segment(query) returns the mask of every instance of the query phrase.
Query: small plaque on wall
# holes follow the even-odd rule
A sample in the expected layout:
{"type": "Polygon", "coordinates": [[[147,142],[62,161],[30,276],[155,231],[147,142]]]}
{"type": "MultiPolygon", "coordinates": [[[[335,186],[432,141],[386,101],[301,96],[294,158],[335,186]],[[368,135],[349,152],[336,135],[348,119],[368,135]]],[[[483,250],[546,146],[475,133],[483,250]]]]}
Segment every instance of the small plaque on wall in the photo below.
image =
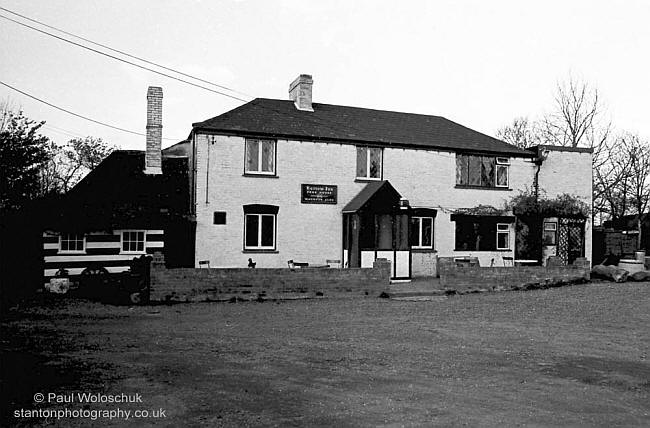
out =
{"type": "Polygon", "coordinates": [[[308,184],[301,184],[301,203],[308,204],[337,204],[337,185],[308,184]]]}

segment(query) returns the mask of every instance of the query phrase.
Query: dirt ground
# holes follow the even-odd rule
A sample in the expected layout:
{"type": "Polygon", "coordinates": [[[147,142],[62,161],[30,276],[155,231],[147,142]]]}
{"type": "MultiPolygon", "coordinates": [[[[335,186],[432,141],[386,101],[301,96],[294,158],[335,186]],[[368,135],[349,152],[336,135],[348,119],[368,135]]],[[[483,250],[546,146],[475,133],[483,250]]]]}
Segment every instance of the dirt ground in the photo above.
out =
{"type": "Polygon", "coordinates": [[[318,300],[253,303],[204,303],[132,308],[61,299],[11,310],[2,317],[2,418],[0,426],[150,426],[459,426],[650,426],[650,283],[599,283],[536,291],[492,293],[437,298],[421,302],[380,299],[318,300]],[[140,419],[15,418],[18,409],[67,409],[96,410],[164,410],[164,417],[140,419]],[[142,403],[33,403],[35,393],[64,395],[79,392],[110,394],[141,394],[142,403]]]}

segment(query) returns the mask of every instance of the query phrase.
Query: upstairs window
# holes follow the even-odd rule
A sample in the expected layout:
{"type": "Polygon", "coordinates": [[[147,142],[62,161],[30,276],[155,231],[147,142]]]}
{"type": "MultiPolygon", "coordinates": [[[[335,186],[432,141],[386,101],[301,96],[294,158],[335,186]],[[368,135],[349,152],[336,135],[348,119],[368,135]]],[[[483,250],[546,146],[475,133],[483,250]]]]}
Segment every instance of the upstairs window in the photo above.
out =
{"type": "Polygon", "coordinates": [[[253,139],[246,139],[245,148],[245,173],[255,175],[276,175],[275,165],[276,143],[274,140],[253,139]]]}
{"type": "Polygon", "coordinates": [[[496,157],[496,187],[503,187],[507,188],[509,185],[509,168],[510,162],[508,158],[500,157],[496,157]]]}
{"type": "Polygon", "coordinates": [[[457,154],[456,159],[456,186],[462,187],[508,188],[509,184],[509,158],[505,157],[498,157],[457,154]]]}
{"type": "Polygon", "coordinates": [[[71,252],[80,253],[85,251],[85,238],[83,234],[71,233],[63,233],[60,237],[60,243],[59,252],[71,252]]]}
{"type": "Polygon", "coordinates": [[[410,232],[411,247],[414,249],[433,249],[433,217],[411,217],[410,232]]]}
{"type": "Polygon", "coordinates": [[[374,147],[357,147],[357,169],[356,176],[358,179],[371,180],[381,180],[382,174],[382,149],[374,147]]]}
{"type": "Polygon", "coordinates": [[[121,238],[122,240],[121,245],[121,249],[123,253],[143,253],[145,250],[145,231],[128,230],[130,231],[122,231],[121,238]]]}

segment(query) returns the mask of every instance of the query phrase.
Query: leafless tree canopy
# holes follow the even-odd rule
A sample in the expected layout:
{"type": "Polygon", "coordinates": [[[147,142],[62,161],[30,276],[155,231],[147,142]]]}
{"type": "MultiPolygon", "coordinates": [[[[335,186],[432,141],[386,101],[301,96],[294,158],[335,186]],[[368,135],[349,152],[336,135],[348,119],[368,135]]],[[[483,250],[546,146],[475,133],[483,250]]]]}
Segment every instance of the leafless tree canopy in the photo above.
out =
{"type": "Polygon", "coordinates": [[[592,147],[603,139],[603,135],[609,135],[610,123],[602,123],[605,110],[597,90],[587,83],[571,77],[567,81],[558,83],[556,89],[554,110],[543,118],[545,136],[549,143],[554,145],[576,147],[592,147]]]}
{"type": "Polygon", "coordinates": [[[510,125],[500,128],[496,133],[497,137],[504,141],[521,148],[526,148],[542,144],[544,144],[544,142],[540,140],[542,134],[540,131],[538,122],[529,120],[527,117],[516,117],[510,125]]]}
{"type": "Polygon", "coordinates": [[[632,214],[641,217],[648,211],[650,194],[650,145],[647,140],[628,132],[621,132],[614,136],[612,123],[606,116],[605,108],[597,89],[578,79],[571,77],[566,81],[558,82],[556,89],[552,111],[539,119],[531,120],[526,117],[515,118],[511,124],[498,130],[496,135],[505,141],[522,148],[543,144],[576,147],[588,147],[593,149],[593,191],[594,215],[601,219],[616,219],[632,214]]]}

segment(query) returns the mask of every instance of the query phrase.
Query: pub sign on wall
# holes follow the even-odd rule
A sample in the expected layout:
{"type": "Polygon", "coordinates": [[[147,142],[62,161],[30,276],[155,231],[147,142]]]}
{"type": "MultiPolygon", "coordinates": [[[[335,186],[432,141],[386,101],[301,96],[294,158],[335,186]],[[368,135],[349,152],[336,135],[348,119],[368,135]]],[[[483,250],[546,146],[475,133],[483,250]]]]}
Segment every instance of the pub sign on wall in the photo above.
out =
{"type": "Polygon", "coordinates": [[[308,204],[337,204],[337,185],[308,184],[301,184],[301,203],[308,204]]]}

